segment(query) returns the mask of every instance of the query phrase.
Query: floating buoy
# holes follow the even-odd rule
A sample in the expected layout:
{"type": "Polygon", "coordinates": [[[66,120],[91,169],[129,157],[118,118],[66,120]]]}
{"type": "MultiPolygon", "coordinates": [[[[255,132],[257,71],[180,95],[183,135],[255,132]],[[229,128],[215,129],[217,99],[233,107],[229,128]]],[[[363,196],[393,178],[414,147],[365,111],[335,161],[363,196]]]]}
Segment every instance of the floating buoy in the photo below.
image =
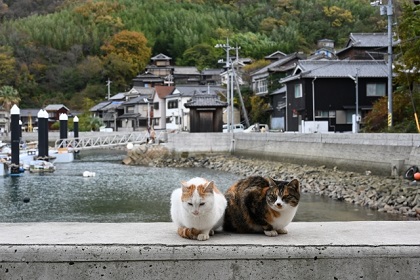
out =
{"type": "Polygon", "coordinates": [[[83,173],[83,177],[95,177],[96,173],[95,172],[85,171],[83,173]]]}
{"type": "Polygon", "coordinates": [[[420,173],[418,172],[414,174],[414,178],[416,181],[420,181],[420,173]]]}
{"type": "Polygon", "coordinates": [[[25,197],[24,199],[23,197],[23,202],[25,203],[29,203],[30,202],[30,198],[29,197],[25,197]]]}

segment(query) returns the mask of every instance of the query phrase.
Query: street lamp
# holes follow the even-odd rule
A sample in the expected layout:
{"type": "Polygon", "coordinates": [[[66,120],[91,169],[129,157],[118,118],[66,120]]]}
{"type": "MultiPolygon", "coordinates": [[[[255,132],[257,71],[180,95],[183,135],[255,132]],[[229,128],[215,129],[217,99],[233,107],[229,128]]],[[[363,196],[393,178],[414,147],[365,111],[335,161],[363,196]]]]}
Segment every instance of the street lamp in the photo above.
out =
{"type": "Polygon", "coordinates": [[[355,77],[354,77],[349,74],[348,73],[348,77],[352,79],[355,83],[355,103],[356,111],[355,128],[355,133],[358,133],[359,131],[359,119],[360,121],[359,114],[359,101],[358,84],[359,68],[357,68],[355,77]]]}

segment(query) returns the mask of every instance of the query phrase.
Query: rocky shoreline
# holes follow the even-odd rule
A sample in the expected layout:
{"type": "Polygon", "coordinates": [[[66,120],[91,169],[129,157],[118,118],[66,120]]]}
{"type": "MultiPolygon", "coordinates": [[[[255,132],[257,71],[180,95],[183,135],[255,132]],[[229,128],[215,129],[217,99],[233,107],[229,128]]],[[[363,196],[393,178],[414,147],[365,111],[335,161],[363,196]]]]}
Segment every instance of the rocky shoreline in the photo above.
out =
{"type": "Polygon", "coordinates": [[[289,180],[296,178],[301,182],[302,191],[327,196],[333,199],[364,206],[377,211],[403,215],[415,220],[420,220],[420,184],[409,182],[401,177],[397,178],[386,177],[342,171],[335,168],[330,170],[324,166],[315,167],[306,165],[302,166],[294,164],[260,160],[233,156],[225,154],[219,155],[215,154],[205,155],[180,157],[172,156],[160,148],[149,148],[140,146],[128,152],[127,156],[122,163],[133,165],[146,165],[160,167],[208,168],[233,173],[243,177],[254,175],[270,176],[283,180],[289,180]]]}

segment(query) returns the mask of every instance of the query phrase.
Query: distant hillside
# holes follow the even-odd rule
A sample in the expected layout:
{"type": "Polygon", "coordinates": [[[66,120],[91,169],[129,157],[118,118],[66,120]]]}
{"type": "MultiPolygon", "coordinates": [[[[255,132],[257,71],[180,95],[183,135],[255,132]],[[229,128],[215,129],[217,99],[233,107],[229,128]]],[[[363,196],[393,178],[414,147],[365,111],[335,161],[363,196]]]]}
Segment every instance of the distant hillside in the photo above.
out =
{"type": "Polygon", "coordinates": [[[133,73],[142,72],[144,66],[142,62],[159,53],[171,56],[178,65],[195,65],[201,68],[217,66],[217,60],[224,57],[224,50],[214,48],[214,44],[224,42],[228,36],[231,43],[241,46],[240,56],[259,59],[277,50],[287,53],[298,51],[309,53],[315,50],[316,40],[326,38],[334,40],[339,48],[344,45],[350,32],[384,32],[387,18],[379,16],[379,10],[370,6],[367,0],[268,0],[262,1],[240,0],[189,0],[152,0],[104,0],[100,1],[80,0],[0,0],[0,64],[6,65],[0,68],[0,85],[12,85],[18,90],[22,98],[22,107],[40,107],[48,103],[63,103],[72,108],[82,109],[93,101],[103,99],[106,94],[105,80],[112,79],[112,92],[124,91],[130,88],[133,73]],[[122,54],[118,50],[125,39],[119,36],[123,31],[135,31],[129,35],[145,41],[151,52],[131,53],[122,54]]]}

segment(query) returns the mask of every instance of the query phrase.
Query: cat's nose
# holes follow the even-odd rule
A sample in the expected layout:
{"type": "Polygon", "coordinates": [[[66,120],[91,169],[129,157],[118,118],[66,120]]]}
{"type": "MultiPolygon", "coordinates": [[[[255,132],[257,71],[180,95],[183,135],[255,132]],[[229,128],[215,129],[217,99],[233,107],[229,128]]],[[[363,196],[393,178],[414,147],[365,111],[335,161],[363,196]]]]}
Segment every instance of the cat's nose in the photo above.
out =
{"type": "Polygon", "coordinates": [[[277,205],[276,203],[277,207],[281,208],[282,207],[281,203],[277,203],[277,205]]]}

